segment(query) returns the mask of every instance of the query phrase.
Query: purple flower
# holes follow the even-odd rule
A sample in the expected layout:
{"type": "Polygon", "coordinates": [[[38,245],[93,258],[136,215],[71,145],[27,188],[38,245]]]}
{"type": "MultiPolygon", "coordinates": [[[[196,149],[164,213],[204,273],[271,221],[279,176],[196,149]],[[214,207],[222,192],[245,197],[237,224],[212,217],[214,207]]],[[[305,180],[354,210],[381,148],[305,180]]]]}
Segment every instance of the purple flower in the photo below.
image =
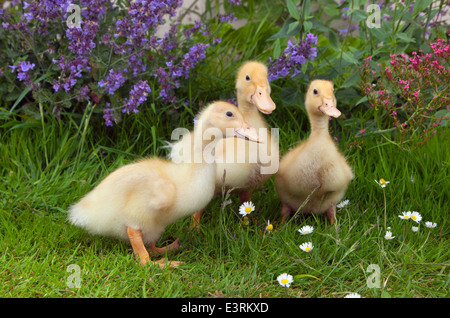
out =
{"type": "Polygon", "coordinates": [[[219,14],[218,17],[221,22],[230,22],[237,21],[237,19],[234,15],[233,13],[228,14],[230,15],[225,15],[219,14]]]}
{"type": "Polygon", "coordinates": [[[17,70],[17,79],[24,82],[27,85],[32,85],[33,83],[31,75],[28,72],[34,68],[36,64],[24,61],[22,61],[18,63],[20,64],[14,65],[9,65],[9,68],[10,66],[12,72],[16,72],[17,70]]]}
{"type": "Polygon", "coordinates": [[[75,27],[67,29],[66,34],[67,37],[70,41],[69,45],[69,49],[74,53],[81,55],[87,56],[91,53],[92,49],[96,47],[94,40],[96,33],[97,35],[98,25],[96,22],[88,21],[83,24],[83,27],[75,27]]]}
{"type": "Polygon", "coordinates": [[[110,107],[110,103],[107,102],[104,107],[103,110],[103,117],[105,121],[106,126],[113,126],[113,124],[114,118],[113,113],[110,107]]]}
{"type": "Polygon", "coordinates": [[[289,39],[288,44],[282,55],[277,60],[273,61],[272,58],[269,58],[270,64],[268,69],[269,77],[269,81],[275,80],[281,77],[285,77],[290,74],[293,77],[301,73],[301,66],[307,62],[307,60],[312,61],[317,57],[317,49],[315,46],[317,45],[318,37],[311,33],[308,33],[304,41],[300,39],[297,44],[293,44],[289,39]]]}
{"type": "Polygon", "coordinates": [[[108,76],[106,77],[106,81],[102,80],[98,82],[98,86],[102,87],[106,86],[106,91],[107,91],[109,95],[113,95],[117,89],[118,89],[122,86],[126,79],[126,77],[122,74],[127,72],[127,69],[116,71],[112,69],[111,69],[108,76]]]}
{"type": "Polygon", "coordinates": [[[134,85],[130,92],[130,96],[129,98],[124,100],[124,104],[125,108],[121,111],[124,113],[128,113],[131,111],[136,112],[137,114],[139,105],[146,101],[148,93],[152,92],[151,91],[151,90],[147,82],[148,81],[140,81],[135,85],[134,85]]]}
{"type": "Polygon", "coordinates": [[[189,52],[184,55],[184,59],[181,63],[184,69],[184,73],[185,79],[189,78],[189,70],[195,67],[199,61],[205,59],[206,55],[205,53],[206,49],[209,45],[210,44],[199,43],[197,44],[196,44],[190,48],[189,52]]]}
{"type": "Polygon", "coordinates": [[[83,101],[84,99],[88,100],[90,99],[89,94],[90,91],[88,86],[86,85],[85,85],[78,90],[77,95],[77,100],[79,101],[83,101]]]}

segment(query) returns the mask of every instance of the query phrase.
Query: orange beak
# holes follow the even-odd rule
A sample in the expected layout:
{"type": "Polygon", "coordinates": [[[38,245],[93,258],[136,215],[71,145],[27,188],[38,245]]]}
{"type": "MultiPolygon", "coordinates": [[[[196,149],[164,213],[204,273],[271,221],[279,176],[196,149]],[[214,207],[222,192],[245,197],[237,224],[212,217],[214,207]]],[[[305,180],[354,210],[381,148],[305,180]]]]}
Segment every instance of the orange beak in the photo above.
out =
{"type": "Polygon", "coordinates": [[[332,117],[336,118],[340,116],[342,114],[341,113],[336,107],[336,105],[333,99],[324,98],[323,101],[322,105],[319,106],[319,110],[325,114],[332,117]]]}
{"type": "Polygon", "coordinates": [[[255,92],[251,97],[252,102],[253,102],[260,111],[265,114],[269,114],[275,110],[276,109],[276,105],[275,104],[266,90],[259,86],[257,86],[257,88],[255,92]]]}
{"type": "Polygon", "coordinates": [[[257,133],[255,128],[249,126],[247,123],[243,122],[243,126],[235,130],[235,136],[239,138],[247,139],[254,142],[260,143],[264,143],[264,141],[257,133]]]}

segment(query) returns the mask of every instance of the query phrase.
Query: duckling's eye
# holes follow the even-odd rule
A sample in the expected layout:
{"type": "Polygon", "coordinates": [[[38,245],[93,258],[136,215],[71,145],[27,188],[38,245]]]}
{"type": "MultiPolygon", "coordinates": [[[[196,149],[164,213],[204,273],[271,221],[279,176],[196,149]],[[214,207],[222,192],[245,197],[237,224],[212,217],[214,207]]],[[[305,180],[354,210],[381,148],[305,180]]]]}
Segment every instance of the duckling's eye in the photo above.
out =
{"type": "Polygon", "coordinates": [[[229,112],[226,112],[226,116],[229,117],[233,117],[233,113],[231,111],[227,111],[229,112]]]}
{"type": "Polygon", "coordinates": [[[314,95],[317,95],[318,93],[317,89],[314,89],[313,92],[314,95]]]}
{"type": "Polygon", "coordinates": [[[248,75],[246,75],[246,80],[249,81],[250,80],[250,76],[248,75]]]}

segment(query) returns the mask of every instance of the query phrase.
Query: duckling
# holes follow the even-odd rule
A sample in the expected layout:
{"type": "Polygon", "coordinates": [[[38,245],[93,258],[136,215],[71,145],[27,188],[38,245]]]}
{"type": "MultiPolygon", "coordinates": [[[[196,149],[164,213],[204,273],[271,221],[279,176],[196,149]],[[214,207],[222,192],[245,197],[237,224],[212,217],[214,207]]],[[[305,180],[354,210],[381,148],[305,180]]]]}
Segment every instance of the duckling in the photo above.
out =
{"type": "MultiPolygon", "coordinates": [[[[216,167],[216,194],[221,193],[223,185],[228,189],[237,187],[241,203],[249,201],[251,189],[268,180],[278,169],[279,157],[278,144],[272,140],[267,124],[260,113],[269,114],[275,110],[276,106],[270,96],[271,89],[268,79],[267,68],[263,63],[255,61],[247,61],[238,69],[236,80],[236,87],[238,107],[246,122],[257,130],[263,127],[268,134],[261,137],[266,142],[262,144],[252,144],[245,140],[232,137],[223,139],[218,142],[215,149],[216,167]]],[[[172,159],[177,158],[181,148],[185,147],[182,141],[174,146],[170,155],[172,159]]],[[[193,226],[197,228],[204,210],[200,211],[192,216],[193,226]]]]}
{"type": "MultiPolygon", "coordinates": [[[[175,163],[168,160],[155,157],[141,160],[121,167],[110,174],[76,204],[70,207],[68,218],[71,223],[86,230],[92,234],[117,237],[130,242],[135,254],[140,260],[141,264],[157,264],[164,268],[165,259],[155,262],[151,261],[144,244],[154,245],[155,241],[160,237],[166,226],[183,217],[193,214],[206,206],[213,196],[215,188],[215,167],[214,160],[208,160],[205,155],[207,148],[211,149],[220,138],[235,136],[257,142],[261,141],[255,130],[250,127],[244,120],[242,115],[234,105],[221,101],[210,104],[199,114],[199,122],[195,125],[193,134],[201,140],[193,146],[196,161],[188,163],[175,163]]],[[[178,266],[179,262],[168,262],[168,266],[178,266]]]]}
{"type": "Polygon", "coordinates": [[[336,205],[343,197],[350,182],[353,178],[352,170],[337,148],[328,131],[329,116],[337,118],[342,114],[336,107],[333,83],[326,80],[315,80],[310,83],[305,100],[305,106],[309,118],[311,131],[307,140],[301,143],[282,157],[275,181],[277,190],[282,202],[282,223],[286,220],[293,210],[297,210],[307,201],[300,211],[303,213],[326,214],[331,225],[335,223],[336,205]]]}

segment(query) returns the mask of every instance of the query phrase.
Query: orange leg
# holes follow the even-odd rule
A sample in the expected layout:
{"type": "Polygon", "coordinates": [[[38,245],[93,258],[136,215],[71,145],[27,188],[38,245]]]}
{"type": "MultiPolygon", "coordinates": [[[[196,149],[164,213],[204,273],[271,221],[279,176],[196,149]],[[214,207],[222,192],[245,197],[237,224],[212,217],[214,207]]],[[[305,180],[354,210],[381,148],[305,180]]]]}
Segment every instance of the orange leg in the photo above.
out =
{"type": "Polygon", "coordinates": [[[172,261],[174,262],[168,262],[164,259],[155,262],[150,260],[149,254],[144,245],[142,231],[133,229],[127,227],[127,233],[134,252],[136,256],[138,256],[142,265],[149,264],[156,264],[163,268],[167,265],[170,267],[177,266],[181,264],[181,262],[172,261]]]}
{"type": "Polygon", "coordinates": [[[282,203],[281,213],[282,217],[281,224],[284,224],[289,216],[291,215],[292,210],[290,206],[284,203],[282,203]]]}
{"type": "Polygon", "coordinates": [[[164,247],[160,248],[156,247],[155,243],[153,242],[149,244],[148,249],[149,254],[153,255],[164,254],[167,252],[175,251],[176,250],[180,248],[179,241],[179,239],[176,239],[175,241],[168,245],[164,247]]]}
{"type": "Polygon", "coordinates": [[[200,220],[202,215],[204,211],[204,209],[202,209],[191,216],[191,229],[197,229],[197,232],[200,232],[200,220]]]}
{"type": "Polygon", "coordinates": [[[326,214],[328,218],[331,227],[332,226],[333,226],[335,222],[336,216],[336,206],[337,205],[333,204],[326,210],[326,214]]]}

